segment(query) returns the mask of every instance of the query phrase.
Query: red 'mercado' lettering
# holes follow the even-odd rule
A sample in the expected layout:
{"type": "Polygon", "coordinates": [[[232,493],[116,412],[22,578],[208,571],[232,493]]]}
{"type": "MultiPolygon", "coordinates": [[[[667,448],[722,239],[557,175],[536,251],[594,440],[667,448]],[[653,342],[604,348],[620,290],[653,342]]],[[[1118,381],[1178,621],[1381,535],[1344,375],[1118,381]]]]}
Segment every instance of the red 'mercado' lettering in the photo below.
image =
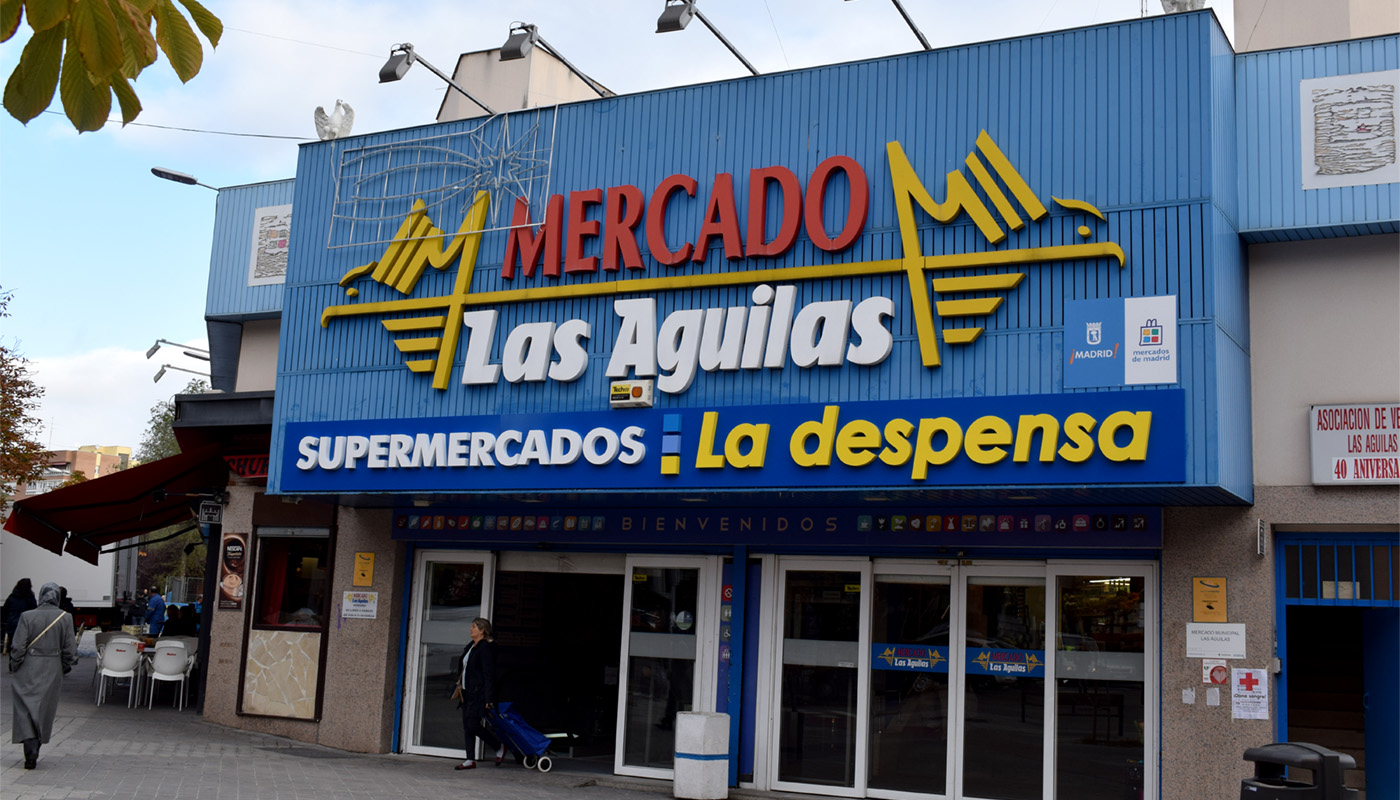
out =
{"type": "Polygon", "coordinates": [[[538,269],[542,276],[557,279],[564,275],[610,271],[646,269],[636,231],[645,216],[645,248],[658,264],[674,267],[690,262],[703,263],[716,239],[727,260],[781,256],[792,248],[804,227],[813,245],[831,253],[850,247],[862,235],[871,203],[868,175],[853,158],[832,156],[817,164],[804,191],[798,178],[788,167],[774,166],[749,170],[747,218],[740,216],[731,173],[718,173],[708,191],[694,239],[670,249],[666,236],[668,226],[675,237],[679,219],[668,212],[686,204],[675,202],[677,191],[696,199],[700,186],[695,178],[680,173],[660,180],[647,202],[640,188],[630,185],[574,191],[567,196],[567,231],[565,225],[565,195],[554,195],[547,200],[543,224],[531,226],[528,202],[516,199],[500,275],[505,280],[514,280],[518,268],[530,279],[538,269]],[[837,234],[829,236],[825,216],[827,194],[843,175],[848,202],[837,234]],[[768,240],[769,212],[782,209],[775,233],[768,240]],[[601,257],[584,255],[592,238],[600,241],[601,257]],[[601,205],[601,216],[590,213],[601,205]]]}

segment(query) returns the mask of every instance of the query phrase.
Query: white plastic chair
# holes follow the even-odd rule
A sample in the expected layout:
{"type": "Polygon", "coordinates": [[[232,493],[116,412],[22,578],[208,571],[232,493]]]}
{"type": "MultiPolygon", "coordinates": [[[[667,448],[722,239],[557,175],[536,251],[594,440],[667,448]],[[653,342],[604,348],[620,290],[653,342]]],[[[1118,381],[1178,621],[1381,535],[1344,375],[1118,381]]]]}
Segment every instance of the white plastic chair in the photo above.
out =
{"type": "Polygon", "coordinates": [[[135,641],[113,640],[107,642],[101,653],[101,665],[99,669],[102,679],[98,688],[97,705],[101,705],[105,698],[107,678],[129,678],[128,707],[132,707],[139,684],[140,653],[135,641]]]}
{"type": "Polygon", "coordinates": [[[95,684],[96,678],[104,665],[103,654],[104,646],[113,641],[125,641],[135,644],[138,640],[134,637],[120,631],[99,631],[95,634],[96,646],[96,665],[90,681],[90,686],[95,684]]]}
{"type": "Polygon", "coordinates": [[[158,641],[153,649],[149,666],[150,695],[148,699],[148,708],[152,708],[156,681],[179,682],[179,693],[176,699],[179,708],[183,710],[186,681],[189,674],[191,662],[188,651],[182,642],[174,640],[158,641]]]}

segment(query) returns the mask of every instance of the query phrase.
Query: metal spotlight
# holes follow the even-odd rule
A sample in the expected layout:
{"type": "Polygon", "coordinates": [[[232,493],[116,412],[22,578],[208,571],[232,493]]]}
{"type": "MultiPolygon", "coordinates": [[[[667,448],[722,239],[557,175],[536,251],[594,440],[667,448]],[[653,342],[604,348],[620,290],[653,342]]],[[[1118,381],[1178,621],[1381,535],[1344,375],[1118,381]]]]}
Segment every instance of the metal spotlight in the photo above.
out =
{"type": "Polygon", "coordinates": [[[685,29],[697,10],[692,2],[682,2],[668,3],[657,23],[656,33],[673,32],[685,29]]]}
{"type": "Polygon", "coordinates": [[[684,29],[689,23],[692,17],[699,19],[753,75],[760,75],[759,71],[747,60],[699,10],[694,0],[667,0],[667,4],[657,22],[657,33],[677,32],[684,29]]]}
{"type": "Polygon", "coordinates": [[[415,60],[415,55],[411,44],[401,44],[391,51],[391,56],[379,72],[379,83],[399,81],[408,72],[415,60]]]}
{"type": "Polygon", "coordinates": [[[536,25],[517,21],[512,23],[507,42],[501,47],[499,58],[502,62],[524,58],[537,45],[550,54],[592,89],[601,97],[612,97],[614,93],[602,86],[575,66],[540,35],[536,25]]]}
{"type": "Polygon", "coordinates": [[[536,25],[517,22],[512,24],[507,42],[502,46],[500,56],[501,61],[517,60],[525,57],[534,47],[538,40],[538,31],[536,25]]]}
{"type": "Polygon", "coordinates": [[[403,78],[413,64],[420,63],[460,93],[491,115],[498,113],[469,93],[449,77],[416,53],[411,43],[400,43],[391,48],[391,56],[379,72],[379,83],[394,82],[403,78]]]}

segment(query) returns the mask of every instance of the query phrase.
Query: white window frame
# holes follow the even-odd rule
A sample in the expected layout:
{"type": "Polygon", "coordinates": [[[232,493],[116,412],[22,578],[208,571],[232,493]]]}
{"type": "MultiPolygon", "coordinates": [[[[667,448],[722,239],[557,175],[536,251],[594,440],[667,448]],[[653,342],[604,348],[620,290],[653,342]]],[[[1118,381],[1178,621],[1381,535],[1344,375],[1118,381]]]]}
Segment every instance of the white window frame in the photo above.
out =
{"type": "MultiPolygon", "coordinates": [[[[401,750],[406,753],[457,758],[462,758],[463,751],[450,748],[433,747],[414,744],[420,698],[417,677],[419,673],[419,655],[424,613],[423,603],[425,582],[429,573],[427,566],[429,562],[445,563],[481,564],[482,568],[482,600],[480,616],[491,619],[494,596],[495,555],[489,551],[420,549],[415,554],[412,588],[410,595],[411,606],[406,651],[403,698],[403,710],[400,728],[401,750]]],[[[426,698],[422,701],[451,703],[450,698],[426,698]]]]}

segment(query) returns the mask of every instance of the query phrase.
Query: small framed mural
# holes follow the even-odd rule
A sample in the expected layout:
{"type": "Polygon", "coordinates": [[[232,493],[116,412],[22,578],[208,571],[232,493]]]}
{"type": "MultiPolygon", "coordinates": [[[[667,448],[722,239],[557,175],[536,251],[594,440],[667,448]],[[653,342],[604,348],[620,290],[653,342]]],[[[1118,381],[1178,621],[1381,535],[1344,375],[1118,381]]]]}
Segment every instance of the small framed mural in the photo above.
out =
{"type": "Polygon", "coordinates": [[[1400,182],[1400,163],[1397,159],[1396,113],[1396,90],[1400,83],[1400,69],[1304,80],[1300,82],[1301,162],[1302,189],[1307,190],[1400,182]]]}
{"type": "Polygon", "coordinates": [[[257,208],[254,212],[253,234],[249,270],[248,286],[254,286],[285,283],[292,205],[283,205],[257,208]]]}

